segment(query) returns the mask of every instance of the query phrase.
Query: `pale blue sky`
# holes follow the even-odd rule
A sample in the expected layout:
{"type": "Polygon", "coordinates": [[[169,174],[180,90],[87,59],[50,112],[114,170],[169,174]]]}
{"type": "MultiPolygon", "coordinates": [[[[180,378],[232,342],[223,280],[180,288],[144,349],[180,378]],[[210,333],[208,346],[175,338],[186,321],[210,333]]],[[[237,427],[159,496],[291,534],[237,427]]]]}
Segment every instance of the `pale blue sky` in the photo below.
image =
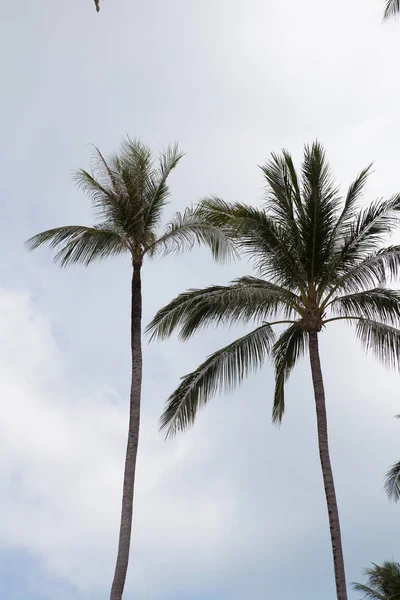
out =
{"type": "MultiPolygon", "coordinates": [[[[140,136],[156,152],[177,139],[187,154],[171,179],[171,213],[212,192],[226,199],[260,203],[263,183],[257,165],[285,146],[299,159],[303,143],[319,138],[325,145],[334,171],[344,188],[372,159],[376,166],[364,200],[400,191],[399,162],[398,60],[400,48],[400,21],[383,25],[381,0],[296,1],[264,0],[104,0],[97,15],[92,0],[3,2],[0,37],[2,52],[1,168],[0,193],[2,214],[0,293],[0,596],[12,600],[106,600],[111,579],[117,538],[129,383],[129,260],[113,261],[87,269],[57,270],[47,249],[30,255],[23,250],[23,240],[42,229],[63,224],[92,222],[87,198],[72,185],[72,169],[88,166],[92,142],[106,153],[114,151],[124,133],[140,136]]],[[[316,427],[307,360],[297,368],[287,389],[287,412],[280,430],[271,426],[272,375],[269,364],[234,395],[215,399],[201,414],[195,429],[166,444],[156,430],[164,401],[179,380],[208,354],[237,335],[237,331],[206,331],[184,346],[175,340],[145,348],[143,424],[138,471],[133,549],[126,596],[138,600],[290,600],[335,600],[328,525],[316,442],[316,427]]],[[[388,504],[381,486],[386,468],[400,457],[400,423],[392,418],[399,410],[400,379],[365,357],[347,328],[331,327],[321,341],[327,396],[333,466],[336,479],[348,580],[360,579],[367,564],[399,556],[400,507],[388,504]]],[[[227,267],[214,266],[205,250],[195,250],[191,255],[144,264],[145,322],[179,290],[224,282],[251,270],[245,262],[227,267]]]]}

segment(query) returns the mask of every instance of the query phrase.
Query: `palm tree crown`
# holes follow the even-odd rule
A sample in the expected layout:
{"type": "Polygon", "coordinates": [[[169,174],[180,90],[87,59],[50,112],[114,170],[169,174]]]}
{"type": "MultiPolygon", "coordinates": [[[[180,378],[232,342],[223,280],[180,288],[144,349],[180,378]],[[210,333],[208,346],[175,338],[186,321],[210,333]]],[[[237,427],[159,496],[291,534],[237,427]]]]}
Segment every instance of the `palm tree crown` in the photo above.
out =
{"type": "Polygon", "coordinates": [[[238,203],[230,204],[216,197],[204,200],[198,209],[206,222],[220,228],[234,238],[239,248],[253,260],[259,276],[240,277],[229,285],[190,290],[180,295],[158,313],[147,328],[154,338],[165,338],[178,329],[181,339],[187,339],[206,325],[258,322],[257,328],[208,357],[200,367],[185,377],[169,399],[161,423],[169,435],[186,428],[194,422],[199,407],[205,404],[216,391],[231,388],[240,383],[249,371],[260,367],[269,352],[275,367],[275,389],[273,405],[273,422],[280,422],[284,412],[284,383],[307,346],[309,332],[319,332],[330,322],[343,320],[355,326],[355,333],[367,350],[371,350],[384,363],[398,367],[400,347],[400,292],[385,288],[387,280],[400,274],[400,246],[394,245],[383,248],[381,243],[399,221],[400,195],[374,202],[366,208],[359,208],[358,204],[371,167],[363,170],[351,185],[342,201],[332,178],[323,147],[317,142],[305,147],[301,175],[297,174],[290,154],[284,150],[281,155],[274,155],[262,169],[266,180],[266,201],[263,208],[255,208],[238,203]],[[276,339],[271,326],[280,323],[287,323],[285,331],[276,339]]]}
{"type": "Polygon", "coordinates": [[[194,210],[188,209],[182,214],[177,212],[164,228],[160,228],[162,215],[169,198],[168,177],[183,156],[176,145],[167,149],[160,157],[158,165],[154,164],[151,152],[143,143],[128,137],[123,142],[119,153],[106,160],[99,150],[95,149],[92,173],[80,168],[75,175],[76,182],[89,196],[99,222],[92,227],[82,226],[65,226],[45,231],[29,239],[26,243],[28,249],[32,250],[46,243],[57,250],[54,260],[63,267],[75,264],[88,265],[94,261],[129,253],[134,264],[141,264],[145,256],[152,257],[158,254],[180,253],[196,244],[205,244],[210,247],[215,258],[224,259],[232,248],[218,227],[203,222],[194,210]]]}
{"type": "Polygon", "coordinates": [[[353,589],[358,592],[362,593],[364,600],[398,600],[400,597],[400,564],[393,561],[385,561],[382,566],[372,563],[373,567],[365,570],[365,574],[368,578],[368,585],[357,583],[353,583],[353,589]]]}

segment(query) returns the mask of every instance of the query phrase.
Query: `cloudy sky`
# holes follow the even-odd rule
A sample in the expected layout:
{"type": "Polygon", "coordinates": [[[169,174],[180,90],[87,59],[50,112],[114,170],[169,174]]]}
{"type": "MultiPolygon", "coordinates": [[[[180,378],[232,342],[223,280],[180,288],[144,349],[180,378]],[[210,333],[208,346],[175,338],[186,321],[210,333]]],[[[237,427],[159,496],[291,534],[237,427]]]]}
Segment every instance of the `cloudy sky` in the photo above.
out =
{"type": "MultiPolygon", "coordinates": [[[[106,153],[116,150],[124,133],[140,137],[156,152],[177,139],[187,154],[171,179],[171,214],[211,192],[228,199],[260,204],[263,184],[257,165],[285,146],[299,159],[303,143],[319,138],[325,145],[334,171],[344,188],[369,161],[376,162],[364,202],[399,191],[399,81],[400,21],[383,25],[381,0],[167,0],[104,0],[97,15],[92,0],[2,1],[1,43],[2,55],[1,167],[0,360],[0,590],[6,600],[105,600],[108,596],[116,549],[129,392],[129,261],[124,259],[86,269],[57,270],[47,249],[27,255],[22,242],[32,234],[55,225],[92,223],[88,200],[72,183],[71,173],[77,166],[88,167],[92,142],[106,153]]],[[[298,366],[288,387],[287,411],[281,429],[272,428],[270,417],[273,382],[269,364],[233,395],[214,399],[190,432],[166,444],[158,433],[157,421],[167,397],[179,380],[209,353],[235,337],[239,331],[206,331],[185,345],[173,340],[145,348],[143,424],[138,469],[133,548],[126,597],[138,600],[288,600],[331,600],[335,598],[329,531],[317,450],[315,418],[307,360],[298,366]]],[[[400,378],[366,358],[346,327],[333,326],[322,335],[321,350],[326,383],[332,454],[341,519],[348,581],[359,580],[369,563],[399,557],[400,507],[388,503],[381,487],[385,471],[400,455],[400,423],[392,417],[400,411],[400,378]]],[[[206,250],[144,264],[145,322],[159,307],[185,288],[226,282],[251,270],[245,262],[223,267],[213,265],[206,250]]]]}

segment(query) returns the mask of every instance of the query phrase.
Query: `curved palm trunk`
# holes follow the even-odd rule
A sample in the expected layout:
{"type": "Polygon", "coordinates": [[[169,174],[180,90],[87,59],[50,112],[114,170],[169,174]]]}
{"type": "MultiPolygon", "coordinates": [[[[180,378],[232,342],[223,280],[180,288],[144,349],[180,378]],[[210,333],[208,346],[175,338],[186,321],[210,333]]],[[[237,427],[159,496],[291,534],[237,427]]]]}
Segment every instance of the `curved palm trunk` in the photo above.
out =
{"type": "Polygon", "coordinates": [[[339,516],[329,452],[327,422],[324,387],[319,354],[318,339],[318,335],[316,331],[311,331],[309,334],[309,344],[310,360],[314,392],[316,409],[319,449],[329,520],[333,556],[336,587],[338,600],[347,600],[346,582],[342,546],[340,527],[339,516]]]}
{"type": "Polygon", "coordinates": [[[128,566],[132,523],[135,471],[139,436],[142,369],[141,326],[142,309],[141,278],[140,274],[141,266],[135,264],[133,272],[132,285],[131,330],[132,374],[130,401],[130,415],[124,476],[122,506],[118,551],[114,578],[111,591],[110,600],[121,600],[124,588],[128,566]]]}

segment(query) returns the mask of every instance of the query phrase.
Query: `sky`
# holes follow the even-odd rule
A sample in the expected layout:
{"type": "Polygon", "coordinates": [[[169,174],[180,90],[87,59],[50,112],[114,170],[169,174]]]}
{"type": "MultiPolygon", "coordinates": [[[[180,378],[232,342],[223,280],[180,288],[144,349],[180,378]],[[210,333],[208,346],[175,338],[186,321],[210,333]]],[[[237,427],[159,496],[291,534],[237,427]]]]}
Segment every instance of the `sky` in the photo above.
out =
{"type": "MultiPolygon", "coordinates": [[[[400,136],[398,62],[400,47],[400,22],[383,23],[381,0],[296,1],[262,0],[104,0],[97,15],[92,0],[3,2],[0,35],[2,63],[1,133],[0,342],[0,597],[9,600],[105,600],[109,594],[117,543],[130,378],[129,327],[130,260],[117,259],[85,269],[58,270],[47,248],[28,255],[22,243],[38,231],[63,224],[92,224],[89,200],[72,183],[73,169],[88,166],[93,143],[106,154],[115,151],[125,133],[141,138],[156,153],[177,140],[186,155],[170,179],[171,201],[166,217],[209,194],[260,205],[264,186],[258,165],[285,146],[299,162],[303,144],[318,139],[324,144],[335,175],[344,189],[371,160],[375,165],[363,202],[400,191],[398,140],[400,136]]],[[[269,363],[233,394],[212,399],[191,430],[166,443],[158,431],[158,417],[180,377],[243,330],[206,330],[184,345],[175,339],[144,347],[143,417],[138,461],[132,553],[125,597],[137,600],[289,600],[334,600],[335,592],[327,515],[319,463],[309,363],[301,361],[287,386],[287,409],[281,428],[271,426],[273,379],[269,363]]],[[[331,453],[341,518],[347,581],[360,581],[368,564],[399,557],[400,507],[387,502],[382,486],[385,472],[400,456],[400,423],[393,418],[400,410],[400,378],[366,357],[348,328],[334,324],[321,335],[321,355],[326,387],[331,453]]],[[[246,261],[224,266],[213,264],[206,249],[196,249],[189,255],[146,262],[143,269],[144,322],[183,289],[225,283],[252,270],[246,261]]]]}

